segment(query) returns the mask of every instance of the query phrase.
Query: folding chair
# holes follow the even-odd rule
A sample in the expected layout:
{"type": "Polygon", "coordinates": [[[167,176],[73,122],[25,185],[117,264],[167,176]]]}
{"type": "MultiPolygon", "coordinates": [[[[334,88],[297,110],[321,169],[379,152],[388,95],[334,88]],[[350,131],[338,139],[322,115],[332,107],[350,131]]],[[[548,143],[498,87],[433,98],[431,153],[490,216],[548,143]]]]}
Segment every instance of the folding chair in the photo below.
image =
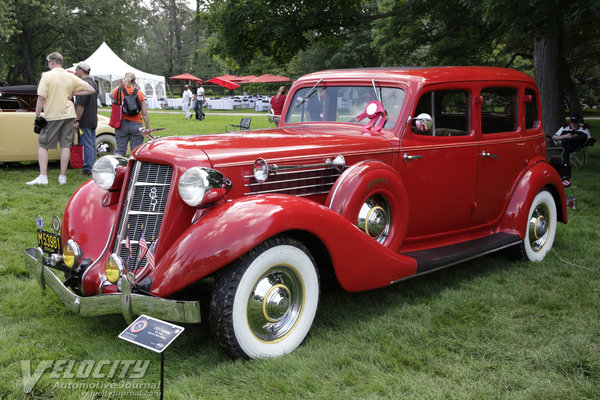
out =
{"type": "Polygon", "coordinates": [[[593,146],[595,142],[595,138],[589,138],[585,143],[570,153],[569,157],[571,163],[577,167],[587,166],[588,162],[589,154],[588,146],[593,146]]]}
{"type": "Polygon", "coordinates": [[[232,131],[250,130],[251,118],[249,117],[247,118],[242,118],[239,125],[229,124],[226,125],[226,131],[231,131],[227,128],[230,126],[234,128],[232,131]]]}

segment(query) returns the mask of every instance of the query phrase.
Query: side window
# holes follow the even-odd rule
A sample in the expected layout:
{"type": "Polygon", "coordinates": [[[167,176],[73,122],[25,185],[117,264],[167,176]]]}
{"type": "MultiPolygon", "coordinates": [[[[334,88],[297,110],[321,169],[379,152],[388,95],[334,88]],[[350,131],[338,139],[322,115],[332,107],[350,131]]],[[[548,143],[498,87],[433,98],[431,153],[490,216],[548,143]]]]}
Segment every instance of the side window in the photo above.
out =
{"type": "Polygon", "coordinates": [[[517,131],[517,90],[514,88],[499,87],[497,88],[487,88],[481,91],[483,102],[481,106],[481,118],[482,134],[505,132],[517,131]]]}
{"type": "Polygon", "coordinates": [[[536,95],[534,91],[530,89],[525,89],[525,95],[530,97],[532,101],[526,100],[525,105],[526,129],[530,129],[534,128],[538,126],[538,113],[537,104],[538,104],[536,95]]]}
{"type": "Polygon", "coordinates": [[[468,135],[469,131],[470,109],[470,96],[468,91],[464,90],[440,90],[423,94],[419,101],[413,117],[412,129],[413,133],[421,135],[438,136],[461,136],[468,135]],[[430,123],[424,122],[423,118],[419,118],[425,114],[431,117],[430,123]]]}

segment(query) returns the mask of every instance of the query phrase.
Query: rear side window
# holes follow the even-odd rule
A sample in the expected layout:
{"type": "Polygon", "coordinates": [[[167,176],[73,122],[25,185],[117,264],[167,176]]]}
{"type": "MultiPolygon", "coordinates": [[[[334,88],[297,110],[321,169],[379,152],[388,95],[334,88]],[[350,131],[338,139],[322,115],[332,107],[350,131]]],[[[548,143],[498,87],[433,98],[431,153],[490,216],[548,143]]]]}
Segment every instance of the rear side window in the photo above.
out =
{"type": "Polygon", "coordinates": [[[481,110],[481,118],[482,134],[506,132],[512,132],[517,130],[517,92],[516,88],[499,87],[494,88],[487,88],[481,91],[483,99],[481,110]]]}
{"type": "Polygon", "coordinates": [[[469,134],[470,97],[469,92],[465,90],[440,90],[426,93],[421,96],[414,114],[411,128],[413,133],[421,135],[438,136],[463,136],[469,134]],[[423,121],[423,113],[431,118],[431,123],[426,125],[423,121]]]}
{"type": "Polygon", "coordinates": [[[530,89],[526,89],[525,92],[526,97],[525,108],[526,125],[526,129],[532,129],[538,126],[538,116],[537,99],[536,95],[534,91],[530,89]]]}

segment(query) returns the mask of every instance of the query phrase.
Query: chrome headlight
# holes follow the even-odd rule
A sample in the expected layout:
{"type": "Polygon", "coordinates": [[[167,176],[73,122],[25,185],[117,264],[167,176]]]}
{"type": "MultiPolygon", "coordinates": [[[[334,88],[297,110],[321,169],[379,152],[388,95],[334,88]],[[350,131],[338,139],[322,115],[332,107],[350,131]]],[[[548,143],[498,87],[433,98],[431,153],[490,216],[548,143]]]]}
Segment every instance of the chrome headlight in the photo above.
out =
{"type": "Polygon", "coordinates": [[[117,174],[117,167],[127,165],[127,159],[119,156],[107,155],[109,156],[104,156],[97,160],[92,169],[92,176],[95,183],[101,188],[105,190],[110,190],[115,185],[117,174]]]}
{"type": "Polygon", "coordinates": [[[178,184],[179,194],[185,203],[193,207],[201,207],[216,202],[225,196],[231,188],[231,181],[218,171],[212,169],[200,167],[193,167],[184,172],[181,177],[178,184]]]}
{"type": "Polygon", "coordinates": [[[105,264],[105,275],[108,281],[114,284],[117,283],[120,277],[124,272],[124,268],[123,264],[121,260],[117,255],[113,253],[107,260],[105,264]]]}

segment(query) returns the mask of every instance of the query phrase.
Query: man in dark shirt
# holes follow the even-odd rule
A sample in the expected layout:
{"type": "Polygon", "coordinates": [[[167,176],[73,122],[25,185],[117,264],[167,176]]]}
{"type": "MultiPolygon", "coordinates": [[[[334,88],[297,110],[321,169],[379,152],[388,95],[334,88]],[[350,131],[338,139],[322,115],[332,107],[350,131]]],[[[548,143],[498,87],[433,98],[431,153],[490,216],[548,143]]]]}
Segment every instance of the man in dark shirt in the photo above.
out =
{"type": "MultiPolygon", "coordinates": [[[[95,94],[84,96],[76,96],[75,102],[76,110],[75,130],[80,129],[81,133],[79,140],[84,148],[84,158],[83,175],[91,175],[92,168],[96,158],[96,135],[95,131],[97,127],[97,99],[95,94]]],[[[98,88],[96,83],[89,75],[91,68],[89,64],[85,62],[81,62],[76,65],[76,75],[80,78],[88,83],[98,92],[98,88]]]]}

